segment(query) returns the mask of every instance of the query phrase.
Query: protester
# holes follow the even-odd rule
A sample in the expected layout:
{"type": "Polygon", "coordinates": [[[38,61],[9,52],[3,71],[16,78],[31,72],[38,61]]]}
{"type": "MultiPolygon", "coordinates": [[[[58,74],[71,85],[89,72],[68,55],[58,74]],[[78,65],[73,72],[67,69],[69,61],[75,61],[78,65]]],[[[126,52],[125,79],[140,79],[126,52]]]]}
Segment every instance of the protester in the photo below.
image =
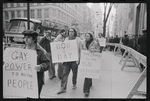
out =
{"type": "Polygon", "coordinates": [[[37,54],[37,66],[36,64],[35,69],[37,72],[38,88],[38,94],[40,98],[40,96],[41,90],[44,83],[44,72],[48,70],[50,68],[50,64],[51,60],[50,61],[46,55],[46,52],[37,42],[38,33],[32,30],[27,30],[21,33],[23,34],[25,38],[25,42],[26,44],[25,49],[27,49],[36,50],[37,54]]]}
{"type": "MultiPolygon", "coordinates": [[[[91,52],[100,52],[100,48],[97,41],[95,40],[94,39],[91,33],[87,33],[85,37],[86,38],[84,42],[82,44],[82,50],[87,50],[91,52]]],[[[86,97],[88,97],[90,92],[90,88],[92,85],[92,78],[85,78],[84,82],[84,86],[83,91],[84,92],[86,97]]]]}
{"type": "MultiPolygon", "coordinates": [[[[50,43],[52,42],[51,37],[51,32],[52,31],[48,30],[46,31],[46,35],[41,39],[39,43],[47,52],[47,54],[50,60],[52,60],[51,51],[50,43]]],[[[48,71],[49,77],[51,80],[56,77],[55,74],[55,65],[51,62],[53,61],[50,62],[51,68],[50,67],[48,71]]]]}
{"type": "MultiPolygon", "coordinates": [[[[61,31],[60,29],[60,33],[54,40],[54,42],[63,42],[65,40],[66,36],[66,32],[63,28],[61,31]]],[[[57,69],[59,79],[61,79],[63,74],[63,64],[62,63],[58,63],[58,71],[57,69]]]]}
{"type": "Polygon", "coordinates": [[[72,81],[73,85],[72,89],[76,89],[77,79],[78,66],[80,59],[80,54],[81,44],[81,40],[78,36],[77,38],[77,31],[73,28],[69,28],[68,31],[68,37],[66,37],[65,41],[70,40],[76,40],[77,41],[78,51],[79,60],[77,61],[65,62],[63,63],[64,67],[63,70],[64,68],[63,72],[64,70],[63,75],[61,81],[61,88],[59,92],[56,94],[60,94],[66,92],[68,79],[69,74],[71,69],[72,69],[73,74],[72,81]]]}

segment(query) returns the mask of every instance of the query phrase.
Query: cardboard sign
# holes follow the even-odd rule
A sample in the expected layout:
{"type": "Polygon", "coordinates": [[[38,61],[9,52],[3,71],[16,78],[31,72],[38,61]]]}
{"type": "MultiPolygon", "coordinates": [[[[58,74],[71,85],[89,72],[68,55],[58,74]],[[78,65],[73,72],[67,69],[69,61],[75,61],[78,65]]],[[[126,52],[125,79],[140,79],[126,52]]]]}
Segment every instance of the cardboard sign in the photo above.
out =
{"type": "Polygon", "coordinates": [[[63,62],[74,61],[78,61],[78,54],[77,41],[75,40],[68,40],[70,41],[60,42],[52,42],[51,45],[52,58],[52,62],[54,63],[63,62]]]}
{"type": "Polygon", "coordinates": [[[105,47],[106,45],[106,39],[104,38],[98,38],[99,45],[105,47]]]}
{"type": "Polygon", "coordinates": [[[83,78],[87,77],[88,78],[99,79],[100,70],[101,62],[101,54],[99,53],[92,52],[92,53],[86,50],[82,50],[81,53],[81,58],[79,68],[78,73],[80,76],[81,77],[85,77],[83,78]]]}
{"type": "Polygon", "coordinates": [[[3,71],[3,95],[4,97],[15,98],[13,97],[20,98],[26,97],[33,98],[38,98],[38,92],[37,77],[37,73],[35,69],[35,65],[37,64],[37,55],[35,50],[31,50],[18,48],[6,48],[6,50],[4,52],[4,58],[3,71]]]}

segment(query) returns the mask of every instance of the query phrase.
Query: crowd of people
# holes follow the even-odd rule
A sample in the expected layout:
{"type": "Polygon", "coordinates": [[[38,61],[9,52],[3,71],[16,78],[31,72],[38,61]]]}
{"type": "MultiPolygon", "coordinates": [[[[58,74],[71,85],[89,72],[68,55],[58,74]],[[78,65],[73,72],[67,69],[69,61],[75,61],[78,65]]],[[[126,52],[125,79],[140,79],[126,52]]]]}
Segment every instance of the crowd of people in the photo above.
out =
{"type": "MultiPolygon", "coordinates": [[[[144,29],[142,34],[138,35],[140,36],[136,35],[127,35],[125,30],[124,35],[123,37],[118,37],[118,36],[117,34],[114,38],[113,36],[109,38],[106,38],[107,42],[112,43],[120,43],[133,49],[146,56],[146,41],[147,33],[146,35],[147,31],[147,30],[144,29]]],[[[110,51],[114,50],[114,46],[110,46],[110,50],[109,48],[110,51]]],[[[122,55],[124,52],[124,50],[122,50],[122,55]]]]}
{"type": "MultiPolygon", "coordinates": [[[[94,38],[93,33],[86,33],[85,35],[85,39],[83,40],[81,40],[77,33],[76,29],[72,28],[67,29],[69,30],[63,30],[65,29],[60,30],[58,35],[53,41],[51,38],[51,30],[47,30],[46,33],[46,35],[39,41],[41,42],[37,42],[38,33],[35,31],[31,30],[27,30],[22,33],[24,35],[26,44],[25,49],[29,49],[36,50],[38,55],[37,60],[37,65],[35,68],[37,72],[38,85],[39,93],[39,98],[40,96],[41,90],[44,83],[44,72],[47,71],[48,71],[49,75],[49,79],[52,80],[58,76],[58,77],[61,81],[60,91],[57,94],[65,93],[67,89],[68,77],[71,69],[73,73],[72,80],[72,85],[73,83],[72,89],[76,89],[77,88],[78,68],[80,61],[81,50],[87,50],[91,52],[97,52],[102,53],[102,50],[105,48],[101,46],[100,45],[97,39],[97,38],[94,38]],[[51,46],[50,46],[52,42],[62,42],[67,41],[69,40],[75,40],[77,41],[78,53],[79,58],[78,61],[65,62],[61,63],[57,63],[58,67],[57,73],[58,73],[56,77],[55,67],[56,63],[52,63],[51,46]]],[[[140,37],[135,36],[129,37],[130,36],[126,35],[126,31],[123,38],[119,38],[116,34],[116,37],[114,38],[112,37],[108,38],[110,39],[106,38],[106,42],[115,43],[122,43],[122,44],[130,47],[138,51],[144,55],[146,55],[146,30],[143,31],[144,34],[140,37]]],[[[88,97],[90,92],[90,88],[92,85],[92,78],[85,78],[83,86],[83,93],[84,93],[86,97],[88,97]]],[[[110,48],[110,50],[111,52],[114,48],[112,45],[110,48]]],[[[101,38],[102,36],[102,34],[100,33],[98,38],[101,38]]]]}

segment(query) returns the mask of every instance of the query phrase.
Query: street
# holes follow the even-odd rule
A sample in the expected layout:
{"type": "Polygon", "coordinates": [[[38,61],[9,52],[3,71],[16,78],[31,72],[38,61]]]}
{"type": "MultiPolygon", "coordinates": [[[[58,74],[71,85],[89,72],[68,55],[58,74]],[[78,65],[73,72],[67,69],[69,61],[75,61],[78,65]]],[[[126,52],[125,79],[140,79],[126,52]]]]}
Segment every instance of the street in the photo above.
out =
{"type": "MultiPolygon", "coordinates": [[[[119,63],[121,56],[114,56],[113,52],[107,51],[103,51],[102,56],[102,65],[100,68],[101,71],[99,80],[93,79],[92,82],[92,86],[90,90],[90,93],[88,98],[127,98],[128,95],[133,86],[139,77],[141,73],[138,68],[134,67],[124,67],[126,68],[122,71],[121,72],[121,67],[123,63],[123,61],[121,65],[119,63]]],[[[66,93],[63,93],[59,95],[57,95],[57,93],[60,89],[60,80],[58,80],[58,78],[51,80],[48,77],[48,72],[45,72],[45,84],[43,87],[41,94],[41,98],[87,98],[84,96],[83,89],[84,78],[78,76],[77,81],[77,87],[74,91],[72,88],[72,72],[70,72],[70,74],[68,78],[67,91],[66,93]]],[[[146,92],[146,80],[144,80],[144,81],[138,90],[146,92]]],[[[146,97],[137,96],[133,96],[133,98],[144,98],[146,97]]],[[[56,67],[56,76],[57,74],[57,65],[56,67]]]]}

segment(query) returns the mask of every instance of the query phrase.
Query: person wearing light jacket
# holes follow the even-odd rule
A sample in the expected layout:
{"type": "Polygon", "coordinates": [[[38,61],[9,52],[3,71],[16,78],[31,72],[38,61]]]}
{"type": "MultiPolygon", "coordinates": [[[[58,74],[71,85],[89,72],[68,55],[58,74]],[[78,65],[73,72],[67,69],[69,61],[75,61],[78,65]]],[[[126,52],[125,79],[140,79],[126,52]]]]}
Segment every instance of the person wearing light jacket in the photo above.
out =
{"type": "Polygon", "coordinates": [[[77,31],[73,28],[69,28],[68,31],[68,37],[66,37],[65,41],[70,40],[76,40],[78,49],[78,54],[79,58],[78,61],[64,62],[63,65],[64,66],[63,71],[63,75],[61,81],[61,88],[59,92],[57,94],[65,93],[67,88],[68,77],[71,69],[72,69],[73,74],[72,81],[73,85],[72,89],[76,89],[77,79],[78,66],[79,64],[80,58],[81,40],[78,36],[77,38],[77,31]]]}
{"type": "MultiPolygon", "coordinates": [[[[100,52],[100,48],[99,44],[96,39],[94,39],[92,34],[91,33],[87,33],[85,36],[86,40],[85,38],[85,41],[83,41],[82,46],[82,50],[87,50],[91,52],[98,52],[99,53],[100,52]]],[[[92,85],[92,78],[85,78],[84,82],[83,91],[84,92],[86,97],[88,97],[90,92],[90,88],[92,85]]]]}

